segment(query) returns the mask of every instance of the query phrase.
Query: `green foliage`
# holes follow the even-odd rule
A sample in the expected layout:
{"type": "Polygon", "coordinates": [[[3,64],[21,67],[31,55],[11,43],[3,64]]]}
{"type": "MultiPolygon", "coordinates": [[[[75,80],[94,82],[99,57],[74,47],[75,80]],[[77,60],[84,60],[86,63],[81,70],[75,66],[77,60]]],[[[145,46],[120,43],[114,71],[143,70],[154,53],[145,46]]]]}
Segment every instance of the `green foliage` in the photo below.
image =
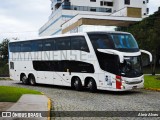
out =
{"type": "Polygon", "coordinates": [[[129,27],[125,30],[133,34],[136,39],[138,42],[140,48],[143,49],[147,50],[153,53],[153,52],[157,52],[157,50],[160,46],[160,36],[159,38],[160,32],[160,19],[159,21],[160,13],[158,12],[154,14],[142,20],[142,21],[135,24],[129,27]]]}
{"type": "Polygon", "coordinates": [[[5,62],[7,61],[4,61],[0,60],[0,77],[3,76],[9,76],[9,65],[5,62]]]}
{"type": "Polygon", "coordinates": [[[37,91],[24,88],[20,88],[7,86],[0,86],[0,94],[1,98],[0,96],[0,102],[15,102],[24,94],[41,94],[41,92],[37,91]]]}
{"type": "Polygon", "coordinates": [[[139,22],[137,22],[137,23],[130,26],[126,28],[124,27],[118,27],[117,30],[124,31],[126,31],[132,33],[133,35],[136,39],[139,45],[140,49],[142,49],[150,51],[152,53],[153,57],[152,74],[155,74],[155,70],[157,65],[159,65],[159,63],[158,63],[160,59],[160,10],[156,12],[154,13],[156,14],[151,15],[148,17],[139,22]]]}
{"type": "Polygon", "coordinates": [[[9,39],[5,38],[7,39],[4,39],[0,45],[0,55],[2,58],[7,60],[8,58],[8,47],[9,39]]]}
{"type": "Polygon", "coordinates": [[[160,76],[144,76],[144,88],[149,88],[160,89],[160,76]]]}

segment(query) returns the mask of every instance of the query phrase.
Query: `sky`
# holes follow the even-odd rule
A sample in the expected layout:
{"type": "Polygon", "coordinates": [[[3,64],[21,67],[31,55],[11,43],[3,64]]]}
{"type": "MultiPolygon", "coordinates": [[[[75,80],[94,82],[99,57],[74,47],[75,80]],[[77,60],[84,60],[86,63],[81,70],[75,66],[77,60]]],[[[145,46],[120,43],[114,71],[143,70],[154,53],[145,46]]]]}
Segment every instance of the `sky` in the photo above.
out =
{"type": "MultiPolygon", "coordinates": [[[[0,42],[5,38],[14,39],[17,37],[21,39],[28,39],[33,37],[37,37],[39,28],[41,27],[47,22],[49,17],[51,13],[51,7],[50,9],[51,4],[51,1],[49,0],[0,0],[0,42]]],[[[160,7],[160,0],[149,0],[149,5],[148,5],[150,9],[150,14],[152,14],[159,9],[157,8],[160,7]]]]}

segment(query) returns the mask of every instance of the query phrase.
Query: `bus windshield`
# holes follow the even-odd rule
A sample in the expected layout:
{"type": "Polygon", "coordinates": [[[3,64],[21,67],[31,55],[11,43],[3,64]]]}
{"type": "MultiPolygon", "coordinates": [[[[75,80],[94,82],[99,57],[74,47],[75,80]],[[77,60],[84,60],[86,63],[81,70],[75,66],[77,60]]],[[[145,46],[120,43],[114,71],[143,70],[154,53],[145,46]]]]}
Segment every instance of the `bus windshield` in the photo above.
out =
{"type": "Polygon", "coordinates": [[[128,34],[112,34],[110,35],[114,43],[116,49],[117,47],[118,49],[121,48],[138,48],[137,42],[136,41],[132,35],[128,34]]]}
{"type": "Polygon", "coordinates": [[[142,75],[143,73],[142,72],[142,68],[141,57],[139,56],[133,56],[135,57],[131,56],[133,57],[125,57],[124,59],[124,63],[120,63],[119,69],[121,76],[128,77],[138,77],[142,75]]]}
{"type": "Polygon", "coordinates": [[[138,52],[139,50],[137,43],[133,36],[131,34],[117,33],[99,33],[95,34],[88,34],[90,38],[92,43],[95,50],[100,49],[113,49],[123,52],[138,52]]]}

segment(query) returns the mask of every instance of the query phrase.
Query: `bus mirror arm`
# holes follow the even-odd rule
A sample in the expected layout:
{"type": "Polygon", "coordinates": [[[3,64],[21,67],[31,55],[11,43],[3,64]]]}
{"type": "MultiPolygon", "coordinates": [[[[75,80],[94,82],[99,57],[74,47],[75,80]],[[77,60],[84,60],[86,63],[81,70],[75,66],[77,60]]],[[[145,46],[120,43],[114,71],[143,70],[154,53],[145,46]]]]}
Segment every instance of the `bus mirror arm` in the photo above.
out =
{"type": "Polygon", "coordinates": [[[124,57],[122,53],[116,50],[108,49],[96,49],[100,52],[101,52],[109,54],[118,55],[119,57],[120,63],[124,63],[124,57]]]}
{"type": "Polygon", "coordinates": [[[142,54],[143,53],[148,54],[150,59],[150,62],[152,62],[152,54],[149,52],[145,50],[140,50],[142,54]]]}

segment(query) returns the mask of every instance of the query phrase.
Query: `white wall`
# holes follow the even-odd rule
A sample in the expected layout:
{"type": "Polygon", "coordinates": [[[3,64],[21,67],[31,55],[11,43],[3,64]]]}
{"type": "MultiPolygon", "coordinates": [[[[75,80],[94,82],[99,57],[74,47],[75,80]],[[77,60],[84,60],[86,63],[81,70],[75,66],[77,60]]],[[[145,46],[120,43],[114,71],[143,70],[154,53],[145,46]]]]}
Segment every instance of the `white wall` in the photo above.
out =
{"type": "MultiPolygon", "coordinates": [[[[111,15],[118,16],[126,16],[126,11],[125,7],[131,7],[142,8],[142,16],[144,19],[144,13],[146,13],[147,3],[145,4],[143,4],[143,1],[148,1],[146,0],[130,0],[130,5],[126,5],[124,4],[124,0],[96,0],[96,2],[90,2],[90,0],[70,0],[71,4],[71,5],[80,6],[98,7],[105,8],[112,8],[112,12],[114,12],[114,10],[119,11],[121,12],[117,13],[111,15]],[[100,1],[106,1],[113,2],[114,7],[106,6],[100,6],[100,1]]],[[[51,35],[58,30],[61,29],[62,24],[72,18],[62,18],[61,16],[63,15],[74,16],[78,14],[82,14],[97,15],[107,16],[111,14],[112,13],[98,12],[87,11],[69,10],[62,10],[61,8],[58,10],[54,11],[52,15],[51,15],[49,20],[45,25],[41,27],[39,31],[41,32],[41,31],[45,30],[44,32],[40,34],[40,36],[51,35]],[[58,18],[60,18],[55,24],[51,24],[58,18]],[[44,29],[47,28],[48,26],[48,29],[44,29]]],[[[55,0],[50,0],[53,1],[55,0]]],[[[60,31],[59,33],[61,33],[60,31]]]]}

